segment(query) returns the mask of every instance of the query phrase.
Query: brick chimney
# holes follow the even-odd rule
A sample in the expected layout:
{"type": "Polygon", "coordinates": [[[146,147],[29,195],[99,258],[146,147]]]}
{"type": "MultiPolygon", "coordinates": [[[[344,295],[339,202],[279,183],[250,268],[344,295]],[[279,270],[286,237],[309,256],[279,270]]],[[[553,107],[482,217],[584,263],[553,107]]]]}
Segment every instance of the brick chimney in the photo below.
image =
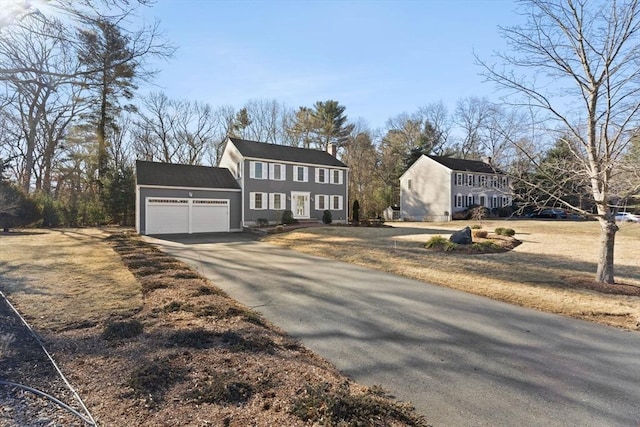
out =
{"type": "Polygon", "coordinates": [[[334,157],[338,156],[337,155],[337,147],[336,145],[332,143],[328,143],[327,146],[327,152],[334,157]]]}

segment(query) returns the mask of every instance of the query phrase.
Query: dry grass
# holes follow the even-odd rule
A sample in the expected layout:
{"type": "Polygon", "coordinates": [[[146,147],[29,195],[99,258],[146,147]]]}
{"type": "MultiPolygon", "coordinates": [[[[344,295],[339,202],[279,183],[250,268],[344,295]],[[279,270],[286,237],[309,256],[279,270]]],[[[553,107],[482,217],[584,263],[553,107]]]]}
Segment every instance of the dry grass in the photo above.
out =
{"type": "Polygon", "coordinates": [[[434,252],[424,249],[424,243],[436,234],[445,237],[465,226],[479,223],[471,221],[450,223],[395,223],[393,227],[376,228],[334,227],[310,228],[287,233],[265,236],[265,241],[315,255],[325,256],[488,297],[536,309],[635,330],[640,320],[640,258],[637,249],[640,245],[640,227],[636,224],[621,224],[616,239],[616,276],[620,284],[613,287],[599,287],[594,282],[598,246],[599,226],[594,222],[548,221],[483,221],[482,227],[492,233],[496,227],[513,228],[522,244],[509,252],[471,255],[452,252],[434,252]]]}
{"type": "Polygon", "coordinates": [[[103,240],[107,234],[97,229],[69,229],[60,231],[33,230],[0,235],[0,287],[20,308],[37,307],[37,312],[26,310],[27,318],[34,326],[57,330],[82,325],[88,326],[96,324],[107,316],[126,316],[142,309],[141,286],[127,269],[123,269],[121,259],[103,240]]]}
{"type": "Polygon", "coordinates": [[[11,290],[10,298],[36,325],[50,349],[100,425],[170,426],[304,426],[311,425],[426,426],[425,422],[410,406],[393,401],[378,389],[372,390],[349,381],[327,362],[310,352],[256,314],[233,300],[186,265],[167,256],[138,238],[121,233],[110,235],[93,230],[32,233],[0,235],[0,264],[7,267],[0,270],[0,286],[3,291],[11,290]],[[89,325],[78,322],[85,318],[93,319],[89,325]],[[324,407],[315,407],[316,402],[323,402],[324,407]]]}

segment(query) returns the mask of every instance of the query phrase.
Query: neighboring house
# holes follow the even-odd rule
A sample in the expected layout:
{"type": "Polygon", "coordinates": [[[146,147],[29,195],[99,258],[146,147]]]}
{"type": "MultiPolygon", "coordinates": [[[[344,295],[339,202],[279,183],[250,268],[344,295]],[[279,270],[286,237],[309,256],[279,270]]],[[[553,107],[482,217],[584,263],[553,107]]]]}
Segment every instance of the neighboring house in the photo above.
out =
{"type": "Polygon", "coordinates": [[[453,213],[465,210],[474,205],[484,206],[490,209],[511,206],[513,195],[509,178],[486,162],[443,157],[422,155],[419,159],[415,161],[400,178],[400,206],[402,219],[407,220],[447,221],[452,219],[453,213]]]}
{"type": "Polygon", "coordinates": [[[334,223],[346,223],[348,218],[348,167],[335,157],[335,146],[330,144],[328,152],[319,150],[301,148],[250,141],[229,137],[226,142],[225,148],[219,162],[219,167],[229,169],[240,187],[242,196],[242,206],[241,221],[244,226],[252,226],[257,224],[258,220],[265,220],[271,223],[279,223],[285,210],[291,210],[294,218],[298,220],[321,220],[324,210],[330,210],[334,223]]]}
{"type": "Polygon", "coordinates": [[[228,169],[198,166],[140,161],[136,161],[136,231],[141,234],[163,234],[241,231],[241,191],[237,182],[228,169]]]}

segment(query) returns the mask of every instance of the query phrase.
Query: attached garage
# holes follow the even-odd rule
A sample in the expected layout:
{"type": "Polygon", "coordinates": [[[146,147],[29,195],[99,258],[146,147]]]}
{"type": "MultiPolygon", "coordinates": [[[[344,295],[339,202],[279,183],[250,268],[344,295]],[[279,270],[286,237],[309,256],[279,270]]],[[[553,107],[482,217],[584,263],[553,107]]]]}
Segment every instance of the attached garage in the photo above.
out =
{"type": "Polygon", "coordinates": [[[241,203],[240,188],[228,169],[199,166],[136,161],[136,185],[136,229],[141,234],[184,234],[241,231],[241,203]]]}

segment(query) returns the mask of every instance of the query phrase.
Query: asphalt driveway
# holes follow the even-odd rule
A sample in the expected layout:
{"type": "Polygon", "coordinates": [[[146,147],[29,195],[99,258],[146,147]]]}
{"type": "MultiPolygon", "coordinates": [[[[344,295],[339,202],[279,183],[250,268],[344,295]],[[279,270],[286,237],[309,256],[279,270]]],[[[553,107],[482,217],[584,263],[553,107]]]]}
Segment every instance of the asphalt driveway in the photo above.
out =
{"type": "Polygon", "coordinates": [[[237,300],[253,308],[360,383],[371,385],[380,384],[400,400],[409,401],[436,426],[640,426],[640,334],[534,311],[332,260],[302,254],[256,241],[253,235],[233,234],[174,236],[166,239],[146,238],[164,251],[190,264],[237,300]]]}

